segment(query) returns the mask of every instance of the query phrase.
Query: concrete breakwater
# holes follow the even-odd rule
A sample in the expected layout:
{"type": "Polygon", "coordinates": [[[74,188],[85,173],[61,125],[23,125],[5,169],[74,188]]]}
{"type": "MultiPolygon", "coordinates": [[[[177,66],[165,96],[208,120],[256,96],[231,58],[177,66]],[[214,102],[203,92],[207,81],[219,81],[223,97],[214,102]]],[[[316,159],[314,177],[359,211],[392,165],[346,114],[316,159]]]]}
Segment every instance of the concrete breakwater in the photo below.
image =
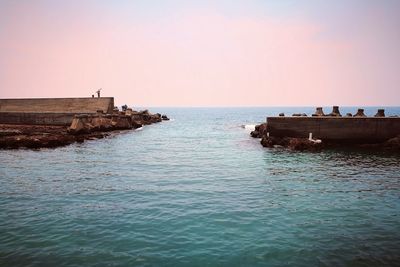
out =
{"type": "Polygon", "coordinates": [[[374,117],[368,117],[364,114],[363,109],[359,109],[354,116],[349,113],[344,116],[340,114],[339,107],[335,106],[330,114],[324,115],[322,108],[318,107],[315,113],[310,117],[304,114],[295,114],[291,117],[284,116],[284,113],[276,117],[267,117],[266,123],[260,125],[250,134],[254,137],[262,138],[261,142],[264,146],[269,147],[278,145],[292,148],[298,150],[314,150],[329,146],[341,144],[350,145],[372,146],[388,148],[396,150],[400,150],[400,118],[395,116],[391,117],[385,117],[384,110],[380,108],[374,117]]]}
{"type": "Polygon", "coordinates": [[[102,138],[109,135],[111,131],[135,129],[149,124],[161,122],[163,120],[168,120],[167,115],[153,114],[147,110],[141,111],[136,111],[126,107],[121,111],[116,107],[113,106],[114,102],[114,98],[79,98],[77,99],[53,99],[15,100],[0,101],[0,148],[14,148],[25,147],[29,148],[54,147],[66,145],[76,142],[83,142],[84,140],[102,138]],[[28,103],[35,106],[27,106],[24,110],[24,105],[28,103]],[[58,107],[51,107],[51,105],[58,105],[58,107]]]}
{"type": "Polygon", "coordinates": [[[11,99],[0,99],[0,112],[10,112],[33,113],[96,113],[97,110],[103,110],[104,113],[112,113],[114,108],[114,97],[100,97],[96,98],[88,97],[86,98],[33,98],[11,99]]]}
{"type": "Polygon", "coordinates": [[[69,126],[76,114],[95,114],[99,111],[108,114],[112,114],[114,107],[114,97],[101,97],[99,98],[40,98],[18,99],[0,99],[0,123],[7,124],[38,125],[48,125],[69,126]]]}

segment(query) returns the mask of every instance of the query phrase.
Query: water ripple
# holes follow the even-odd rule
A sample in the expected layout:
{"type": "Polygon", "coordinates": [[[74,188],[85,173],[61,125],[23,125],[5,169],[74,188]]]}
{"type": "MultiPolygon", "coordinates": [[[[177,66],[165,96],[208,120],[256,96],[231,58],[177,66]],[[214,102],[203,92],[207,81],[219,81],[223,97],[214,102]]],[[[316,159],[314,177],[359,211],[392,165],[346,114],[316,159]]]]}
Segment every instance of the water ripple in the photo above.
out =
{"type": "Polygon", "coordinates": [[[0,266],[259,266],[395,266],[399,264],[400,238],[400,157],[382,153],[366,154],[361,151],[328,151],[320,153],[301,153],[278,149],[263,149],[258,140],[250,138],[247,131],[238,126],[264,120],[265,114],[278,113],[273,109],[179,109],[159,110],[176,119],[171,122],[144,127],[141,131],[125,132],[112,138],[92,141],[56,149],[0,151],[0,266]]]}

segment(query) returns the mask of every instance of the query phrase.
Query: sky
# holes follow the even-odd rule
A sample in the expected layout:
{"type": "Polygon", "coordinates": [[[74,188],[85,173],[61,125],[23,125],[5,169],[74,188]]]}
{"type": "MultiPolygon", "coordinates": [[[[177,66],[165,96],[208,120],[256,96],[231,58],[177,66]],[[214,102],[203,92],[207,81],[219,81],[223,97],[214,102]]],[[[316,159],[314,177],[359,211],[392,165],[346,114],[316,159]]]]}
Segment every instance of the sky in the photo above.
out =
{"type": "Polygon", "coordinates": [[[394,0],[275,0],[122,0],[118,1],[92,0],[71,0],[67,1],[49,0],[0,0],[0,98],[49,97],[90,97],[98,88],[102,88],[102,96],[114,96],[116,103],[142,107],[163,106],[187,107],[232,106],[400,106],[400,1],[394,0]]]}

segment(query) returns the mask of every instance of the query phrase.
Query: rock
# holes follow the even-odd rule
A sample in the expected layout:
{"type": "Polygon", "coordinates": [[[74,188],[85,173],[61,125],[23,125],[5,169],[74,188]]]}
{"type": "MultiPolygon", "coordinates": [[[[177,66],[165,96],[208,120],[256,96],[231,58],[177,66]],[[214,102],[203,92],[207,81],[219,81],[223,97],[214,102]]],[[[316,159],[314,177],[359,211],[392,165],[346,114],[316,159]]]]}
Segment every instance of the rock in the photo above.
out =
{"type": "Polygon", "coordinates": [[[125,111],[125,115],[128,116],[132,116],[133,114],[133,110],[130,108],[126,108],[125,111]]]}
{"type": "Polygon", "coordinates": [[[378,109],[378,110],[375,116],[373,117],[385,117],[385,110],[383,109],[378,109]]]}
{"type": "Polygon", "coordinates": [[[161,122],[162,121],[161,114],[157,113],[158,114],[152,114],[147,110],[143,110],[145,111],[142,111],[137,114],[135,114],[135,119],[138,121],[140,121],[140,123],[146,125],[154,123],[161,122]]]}
{"type": "Polygon", "coordinates": [[[299,113],[295,113],[291,115],[294,117],[299,117],[303,114],[299,113]]]}
{"type": "Polygon", "coordinates": [[[321,142],[317,142],[304,138],[297,138],[283,137],[263,136],[261,143],[264,147],[268,147],[270,148],[279,146],[291,149],[291,150],[302,151],[320,151],[323,147],[323,143],[321,142]]]}
{"type": "Polygon", "coordinates": [[[91,127],[88,126],[89,118],[88,120],[88,115],[75,115],[69,128],[67,129],[68,133],[73,134],[79,134],[88,133],[91,131],[91,127]]]}
{"type": "Polygon", "coordinates": [[[279,113],[280,118],[281,117],[284,117],[286,115],[283,113],[279,113]]]}
{"type": "Polygon", "coordinates": [[[133,120],[132,122],[131,120],[132,127],[133,129],[137,129],[143,127],[143,126],[144,125],[139,122],[133,120]]]}
{"type": "MultiPolygon", "coordinates": [[[[113,129],[112,120],[108,117],[107,117],[100,115],[96,115],[92,117],[90,123],[93,129],[90,130],[94,131],[108,131],[113,129]]],[[[91,127],[88,124],[89,128],[91,127]]]]}
{"type": "Polygon", "coordinates": [[[255,130],[250,133],[250,135],[254,138],[261,138],[265,135],[267,135],[267,123],[262,123],[264,124],[260,124],[255,126],[255,130]]]}
{"type": "Polygon", "coordinates": [[[281,146],[286,147],[288,143],[287,138],[279,138],[271,136],[263,136],[260,142],[264,147],[272,148],[275,146],[281,146]]]}
{"type": "Polygon", "coordinates": [[[257,138],[261,138],[259,132],[260,131],[255,130],[253,131],[251,131],[250,135],[252,136],[250,137],[257,138]]]}
{"type": "Polygon", "coordinates": [[[110,124],[113,128],[113,129],[117,129],[121,130],[126,129],[132,129],[131,117],[123,115],[112,115],[112,118],[110,124]]]}
{"type": "Polygon", "coordinates": [[[3,130],[0,130],[0,137],[5,136],[13,136],[22,134],[22,131],[14,129],[7,129],[3,130]]]}
{"type": "Polygon", "coordinates": [[[397,135],[399,136],[390,139],[383,143],[383,148],[387,150],[390,150],[400,152],[400,135],[397,135]]]}
{"type": "Polygon", "coordinates": [[[163,114],[161,117],[162,120],[171,120],[166,116],[168,115],[163,114]]]}
{"type": "Polygon", "coordinates": [[[66,134],[55,134],[53,135],[37,135],[29,136],[31,135],[9,136],[4,139],[0,139],[0,148],[9,148],[13,149],[23,147],[35,149],[42,148],[48,148],[61,146],[68,145],[76,141],[75,140],[74,136],[66,134]]]}
{"type": "Polygon", "coordinates": [[[290,138],[289,141],[288,148],[293,150],[302,151],[317,151],[321,150],[322,146],[322,142],[316,142],[308,139],[300,138],[290,138]]]}
{"type": "Polygon", "coordinates": [[[364,113],[364,109],[358,109],[357,113],[353,116],[356,117],[366,117],[366,115],[364,113]]]}
{"type": "Polygon", "coordinates": [[[352,113],[346,113],[346,117],[353,117],[352,113]]]}

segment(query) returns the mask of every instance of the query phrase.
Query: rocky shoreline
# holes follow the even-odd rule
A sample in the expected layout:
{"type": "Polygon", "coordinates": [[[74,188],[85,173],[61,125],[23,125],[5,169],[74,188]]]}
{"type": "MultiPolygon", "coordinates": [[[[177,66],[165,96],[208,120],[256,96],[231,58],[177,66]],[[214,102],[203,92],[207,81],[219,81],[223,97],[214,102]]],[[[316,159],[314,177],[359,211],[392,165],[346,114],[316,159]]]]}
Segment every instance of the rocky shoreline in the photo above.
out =
{"type": "Polygon", "coordinates": [[[261,138],[260,142],[263,147],[271,148],[275,148],[280,147],[285,148],[296,151],[304,151],[317,152],[326,149],[331,149],[343,147],[351,147],[359,149],[382,151],[396,152],[400,152],[400,135],[380,143],[353,144],[337,142],[329,142],[322,140],[316,140],[305,138],[282,137],[270,136],[267,132],[267,123],[263,123],[255,126],[255,130],[250,133],[251,137],[256,138],[261,138]]]}
{"type": "Polygon", "coordinates": [[[166,115],[157,114],[153,114],[146,110],[142,111],[133,111],[131,108],[121,112],[117,110],[112,114],[103,114],[101,111],[96,114],[82,115],[76,115],[73,120],[70,126],[36,125],[26,125],[0,124],[0,149],[10,149],[27,148],[31,149],[46,148],[51,148],[69,145],[76,142],[81,143],[87,140],[91,140],[100,139],[108,136],[112,133],[122,130],[127,130],[136,129],[148,124],[158,123],[164,120],[170,120],[166,115]]]}

